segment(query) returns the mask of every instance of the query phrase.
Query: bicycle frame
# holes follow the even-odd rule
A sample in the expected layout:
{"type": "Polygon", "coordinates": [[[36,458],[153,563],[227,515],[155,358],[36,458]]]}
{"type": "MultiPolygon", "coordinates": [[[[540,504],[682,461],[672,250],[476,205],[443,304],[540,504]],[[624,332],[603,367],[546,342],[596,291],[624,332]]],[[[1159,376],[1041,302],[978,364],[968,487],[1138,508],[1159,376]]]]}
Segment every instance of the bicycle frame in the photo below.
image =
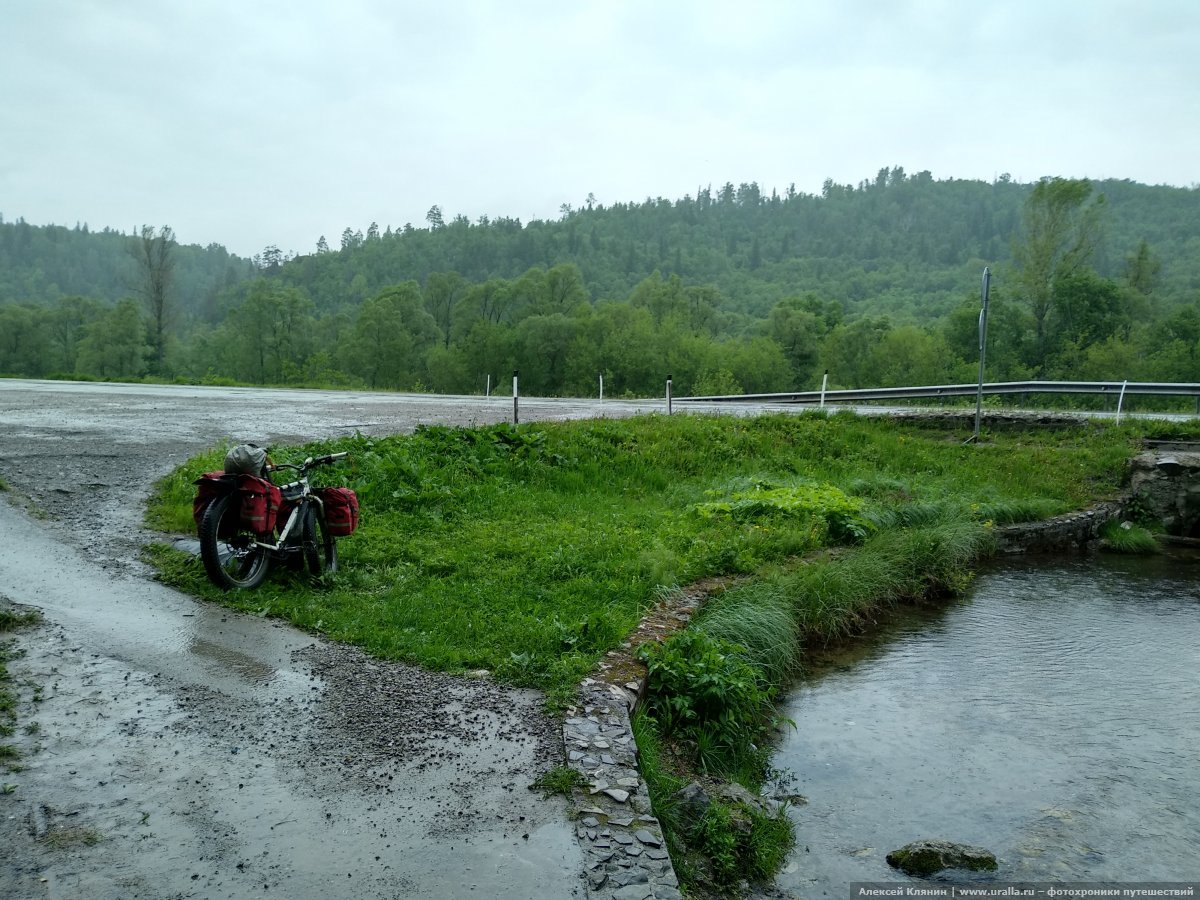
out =
{"type": "Polygon", "coordinates": [[[278,552],[285,551],[289,549],[285,544],[294,527],[298,525],[302,511],[306,503],[315,502],[318,506],[322,505],[320,499],[309,492],[307,484],[305,486],[306,493],[302,495],[292,509],[287,522],[284,527],[279,533],[275,544],[270,544],[256,539],[255,545],[269,551],[278,552]]]}
{"type": "Polygon", "coordinates": [[[287,464],[273,464],[269,471],[276,471],[286,468],[298,471],[301,476],[295,481],[278,487],[292,505],[292,509],[284,528],[279,532],[276,543],[272,544],[259,540],[254,545],[278,554],[295,548],[284,546],[294,527],[297,527],[306,504],[316,503],[320,516],[324,516],[324,506],[320,498],[311,489],[307,473],[312,468],[335,461],[348,455],[344,452],[316,459],[308,458],[301,465],[287,464]],[[289,497],[289,490],[300,489],[299,494],[289,497]]]}

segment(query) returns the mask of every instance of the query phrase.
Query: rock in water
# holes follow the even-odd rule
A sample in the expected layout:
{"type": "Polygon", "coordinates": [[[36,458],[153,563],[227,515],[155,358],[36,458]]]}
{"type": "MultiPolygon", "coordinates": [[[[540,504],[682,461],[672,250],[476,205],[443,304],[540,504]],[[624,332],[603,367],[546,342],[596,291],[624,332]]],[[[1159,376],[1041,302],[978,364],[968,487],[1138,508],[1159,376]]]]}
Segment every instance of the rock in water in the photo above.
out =
{"type": "Polygon", "coordinates": [[[890,865],[913,877],[925,877],[949,868],[973,870],[994,870],[998,867],[995,855],[983,848],[937,840],[920,840],[909,844],[888,854],[886,858],[890,865]]]}

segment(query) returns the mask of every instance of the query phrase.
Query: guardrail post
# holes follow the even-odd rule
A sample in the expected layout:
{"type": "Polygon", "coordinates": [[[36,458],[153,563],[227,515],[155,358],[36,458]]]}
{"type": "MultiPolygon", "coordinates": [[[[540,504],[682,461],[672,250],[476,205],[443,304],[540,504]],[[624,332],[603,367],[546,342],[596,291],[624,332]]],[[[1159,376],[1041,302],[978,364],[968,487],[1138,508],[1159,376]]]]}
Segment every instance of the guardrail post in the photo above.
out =
{"type": "Polygon", "coordinates": [[[519,417],[518,406],[519,402],[518,379],[518,370],[513,369],[512,388],[513,410],[513,425],[519,424],[519,417]]]}
{"type": "Polygon", "coordinates": [[[666,400],[666,409],[667,415],[672,415],[672,393],[673,379],[671,375],[668,375],[666,382],[665,396],[666,400]]]}
{"type": "Polygon", "coordinates": [[[989,266],[983,269],[981,292],[981,311],[979,317],[979,347],[980,357],[975,422],[972,440],[977,442],[980,438],[983,388],[985,369],[986,344],[991,273],[989,266]]]}

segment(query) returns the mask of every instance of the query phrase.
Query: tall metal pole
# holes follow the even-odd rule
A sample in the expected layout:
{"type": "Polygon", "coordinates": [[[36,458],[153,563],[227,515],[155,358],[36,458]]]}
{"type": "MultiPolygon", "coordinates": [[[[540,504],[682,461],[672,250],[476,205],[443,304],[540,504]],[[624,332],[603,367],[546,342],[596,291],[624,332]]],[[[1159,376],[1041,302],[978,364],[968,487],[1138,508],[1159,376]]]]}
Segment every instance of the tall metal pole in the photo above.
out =
{"type": "Polygon", "coordinates": [[[979,349],[980,357],[975,424],[972,440],[978,441],[980,437],[983,387],[985,367],[986,346],[990,285],[991,275],[989,266],[983,269],[981,293],[982,308],[979,317],[979,349]]]}

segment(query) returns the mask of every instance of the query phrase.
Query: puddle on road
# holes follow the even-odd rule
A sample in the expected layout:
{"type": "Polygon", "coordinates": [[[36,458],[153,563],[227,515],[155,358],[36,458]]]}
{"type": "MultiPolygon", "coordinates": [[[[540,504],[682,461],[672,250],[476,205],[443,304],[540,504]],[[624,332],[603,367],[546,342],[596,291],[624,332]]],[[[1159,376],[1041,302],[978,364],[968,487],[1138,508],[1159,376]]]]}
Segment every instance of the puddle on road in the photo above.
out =
{"type": "Polygon", "coordinates": [[[232,670],[251,683],[264,685],[272,680],[277,674],[275,667],[265,664],[260,660],[243,653],[198,637],[193,636],[187,647],[187,651],[198,657],[209,660],[214,663],[217,670],[232,670]]]}
{"type": "Polygon", "coordinates": [[[376,900],[414,892],[436,896],[501,895],[556,900],[578,888],[581,856],[562,803],[543,800],[527,786],[548,765],[533,734],[546,726],[537,697],[367,659],[359,651],[325,645],[289,627],[194,601],[156,583],[110,575],[0,501],[0,583],[12,600],[42,608],[50,624],[20,639],[29,653],[9,666],[23,683],[44,685],[41,702],[24,698],[21,721],[37,723],[36,732],[17,734],[27,768],[4,779],[15,787],[0,798],[6,828],[0,831],[0,896],[56,895],[118,898],[286,896],[300,900],[345,896],[376,900]]]}

